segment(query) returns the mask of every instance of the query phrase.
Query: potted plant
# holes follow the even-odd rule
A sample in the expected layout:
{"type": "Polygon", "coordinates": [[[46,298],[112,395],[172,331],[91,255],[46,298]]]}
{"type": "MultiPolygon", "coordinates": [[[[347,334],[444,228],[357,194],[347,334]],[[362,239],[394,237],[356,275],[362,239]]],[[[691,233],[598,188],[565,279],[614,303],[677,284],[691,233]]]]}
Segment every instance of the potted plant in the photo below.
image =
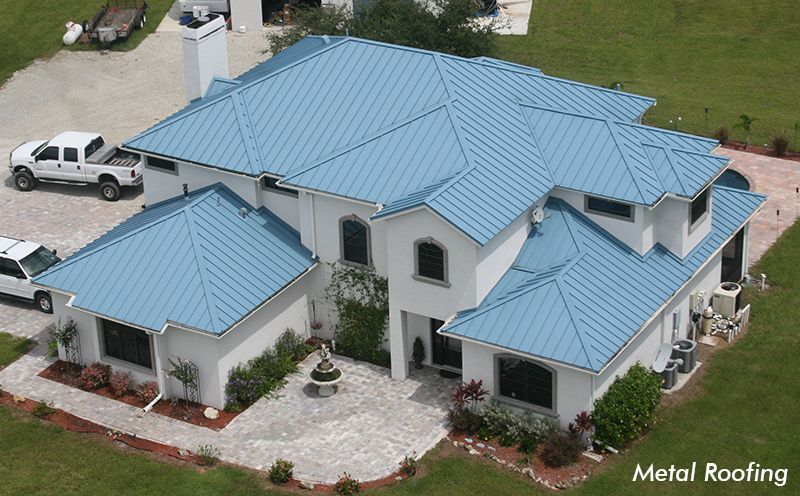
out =
{"type": "Polygon", "coordinates": [[[412,359],[414,361],[416,369],[421,369],[423,366],[423,362],[425,358],[425,353],[424,346],[423,342],[419,336],[417,336],[413,344],[412,359]]]}

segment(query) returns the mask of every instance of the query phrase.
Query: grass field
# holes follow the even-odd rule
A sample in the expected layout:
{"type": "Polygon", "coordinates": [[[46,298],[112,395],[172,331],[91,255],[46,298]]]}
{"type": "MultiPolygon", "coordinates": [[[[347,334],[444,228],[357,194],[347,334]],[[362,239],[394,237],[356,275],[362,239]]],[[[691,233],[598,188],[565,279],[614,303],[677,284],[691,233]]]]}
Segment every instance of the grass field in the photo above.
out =
{"type": "MultiPolygon", "coordinates": [[[[37,58],[46,58],[55,54],[62,46],[62,36],[66,32],[65,23],[70,20],[80,23],[87,19],[91,19],[98,9],[106,1],[68,0],[38,0],[34,2],[11,0],[0,0],[0,78],[0,86],[16,71],[25,67],[37,58]]],[[[148,0],[147,21],[144,29],[135,31],[128,41],[113,44],[112,50],[129,50],[135,48],[146,35],[154,31],[174,0],[148,0]]],[[[93,45],[75,48],[96,50],[98,45],[93,45]]]]}
{"type": "MultiPolygon", "coordinates": [[[[800,339],[797,333],[800,311],[797,299],[800,288],[800,223],[789,229],[752,272],[768,274],[773,287],[768,293],[750,293],[754,317],[747,335],[734,346],[715,355],[702,382],[703,392],[692,400],[664,412],[653,430],[628,452],[612,460],[606,469],[569,494],[584,495],[640,495],[667,496],[706,495],[797,494],[800,490],[796,475],[800,469],[800,424],[793,422],[798,396],[797,378],[800,374],[800,339]],[[692,462],[713,462],[730,468],[745,467],[751,460],[765,467],[788,467],[789,483],[781,488],[769,484],[719,483],[674,484],[630,482],[636,463],[666,467],[692,462]]],[[[204,472],[184,466],[159,462],[138,454],[128,454],[90,437],[74,434],[0,407],[0,494],[205,494],[257,495],[274,493],[261,477],[235,469],[221,468],[204,472]]],[[[421,460],[422,475],[404,483],[375,492],[384,495],[540,495],[550,494],[510,473],[483,462],[462,456],[447,455],[437,451],[421,460]]],[[[0,333],[0,360],[12,360],[24,347],[0,333]]]]}
{"type": "MultiPolygon", "coordinates": [[[[499,57],[540,68],[547,74],[605,86],[621,81],[624,90],[657,98],[659,104],[646,115],[646,122],[660,127],[673,128],[668,121],[681,117],[680,130],[709,136],[722,123],[731,129],[733,139],[743,140],[742,130],[733,128],[742,112],[755,118],[753,144],[766,144],[773,132],[783,130],[793,137],[800,118],[800,11],[796,0],[636,0],[586,0],[582,1],[536,0],[533,4],[528,37],[506,36],[499,40],[499,57]],[[704,108],[709,108],[707,125],[704,108]]],[[[793,148],[800,151],[800,143],[795,139],[793,148]]]]}
{"type": "Polygon", "coordinates": [[[35,345],[35,342],[29,339],[13,336],[7,333],[0,332],[0,369],[4,368],[7,365],[15,360],[35,345]]]}

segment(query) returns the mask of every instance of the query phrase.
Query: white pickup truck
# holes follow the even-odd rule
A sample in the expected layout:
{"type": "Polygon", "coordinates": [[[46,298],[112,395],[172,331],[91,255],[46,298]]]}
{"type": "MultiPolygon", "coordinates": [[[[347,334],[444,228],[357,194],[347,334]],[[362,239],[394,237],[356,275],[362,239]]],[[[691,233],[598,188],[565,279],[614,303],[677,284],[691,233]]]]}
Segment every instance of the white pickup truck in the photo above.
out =
{"type": "Polygon", "coordinates": [[[16,188],[21,191],[30,191],[36,187],[38,181],[85,185],[91,183],[99,184],[102,198],[109,201],[119,200],[122,186],[137,186],[143,182],[141,157],[137,154],[122,150],[114,144],[107,144],[101,135],[94,133],[69,131],[61,133],[47,141],[30,141],[19,146],[10,153],[10,169],[13,175],[16,188]]]}

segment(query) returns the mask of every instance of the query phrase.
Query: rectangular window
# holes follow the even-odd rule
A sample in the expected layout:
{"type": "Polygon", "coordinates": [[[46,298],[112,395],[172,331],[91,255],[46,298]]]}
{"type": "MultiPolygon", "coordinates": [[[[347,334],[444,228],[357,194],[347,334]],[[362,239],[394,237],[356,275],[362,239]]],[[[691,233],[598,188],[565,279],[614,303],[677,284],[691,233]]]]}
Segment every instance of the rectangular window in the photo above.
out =
{"type": "Polygon", "coordinates": [[[78,148],[63,148],[63,160],[66,162],[78,162],[78,148]]]}
{"type": "Polygon", "coordinates": [[[102,320],[102,329],[106,355],[121,360],[146,368],[152,369],[152,362],[150,344],[150,337],[143,331],[111,321],[106,320],[102,320]]]}
{"type": "Polygon", "coordinates": [[[148,168],[169,172],[175,173],[177,171],[176,162],[154,157],[149,157],[149,155],[146,159],[146,164],[148,168]]]}
{"type": "Polygon", "coordinates": [[[690,226],[691,226],[698,222],[704,216],[708,209],[708,189],[706,189],[696,197],[693,201],[691,205],[690,218],[690,226]]]}
{"type": "Polygon", "coordinates": [[[498,363],[498,370],[500,395],[537,406],[549,410],[553,410],[553,374],[550,370],[535,363],[515,358],[499,358],[498,363]]]}
{"type": "Polygon", "coordinates": [[[633,206],[622,203],[594,197],[586,196],[585,210],[589,212],[613,217],[628,220],[633,220],[633,206]]]}
{"type": "Polygon", "coordinates": [[[90,142],[85,148],[84,152],[84,157],[87,159],[105,144],[103,137],[97,137],[90,142]]]}
{"type": "Polygon", "coordinates": [[[37,160],[55,160],[55,161],[59,160],[59,148],[55,146],[50,146],[46,148],[37,156],[37,160]]]}
{"type": "Polygon", "coordinates": [[[269,177],[266,176],[262,178],[261,184],[263,189],[281,193],[296,197],[298,196],[298,191],[290,189],[277,185],[279,178],[269,177]]]}
{"type": "Polygon", "coordinates": [[[19,265],[16,261],[4,258],[0,258],[0,275],[4,275],[19,278],[26,278],[22,270],[19,265]]]}

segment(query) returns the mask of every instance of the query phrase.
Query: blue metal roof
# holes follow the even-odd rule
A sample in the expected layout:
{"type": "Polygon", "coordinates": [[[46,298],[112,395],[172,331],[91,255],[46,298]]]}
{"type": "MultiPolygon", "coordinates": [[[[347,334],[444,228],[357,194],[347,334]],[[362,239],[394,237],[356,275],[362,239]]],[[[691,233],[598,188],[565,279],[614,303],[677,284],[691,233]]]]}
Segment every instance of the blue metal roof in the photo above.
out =
{"type": "Polygon", "coordinates": [[[531,232],[513,265],[478,307],[460,313],[439,332],[494,345],[517,352],[558,362],[595,372],[601,371],[655,313],[743,224],[767,200],[763,195],[713,185],[712,194],[713,215],[711,232],[682,260],[658,244],[643,256],[635,252],[560,199],[551,197],[546,206],[547,218],[531,232]]]}
{"type": "Polygon", "coordinates": [[[354,38],[308,37],[237,78],[238,84],[216,80],[208,95],[125,143],[128,148],[254,176],[266,173],[281,176],[286,184],[382,205],[377,218],[425,205],[482,246],[556,185],[633,203],[652,205],[666,193],[691,197],[709,183],[728,161],[708,154],[713,146],[711,140],[650,128],[634,123],[655,101],[647,98],[543,75],[538,70],[484,57],[469,59],[354,38]]]}
{"type": "Polygon", "coordinates": [[[133,216],[35,279],[34,283],[74,295],[72,306],[146,329],[160,331],[168,322],[219,336],[314,265],[311,252],[300,244],[300,235],[266,208],[256,210],[221,183],[191,193],[188,199],[180,197],[156,204],[133,216]],[[247,213],[244,218],[239,214],[243,208],[247,213]]]}

